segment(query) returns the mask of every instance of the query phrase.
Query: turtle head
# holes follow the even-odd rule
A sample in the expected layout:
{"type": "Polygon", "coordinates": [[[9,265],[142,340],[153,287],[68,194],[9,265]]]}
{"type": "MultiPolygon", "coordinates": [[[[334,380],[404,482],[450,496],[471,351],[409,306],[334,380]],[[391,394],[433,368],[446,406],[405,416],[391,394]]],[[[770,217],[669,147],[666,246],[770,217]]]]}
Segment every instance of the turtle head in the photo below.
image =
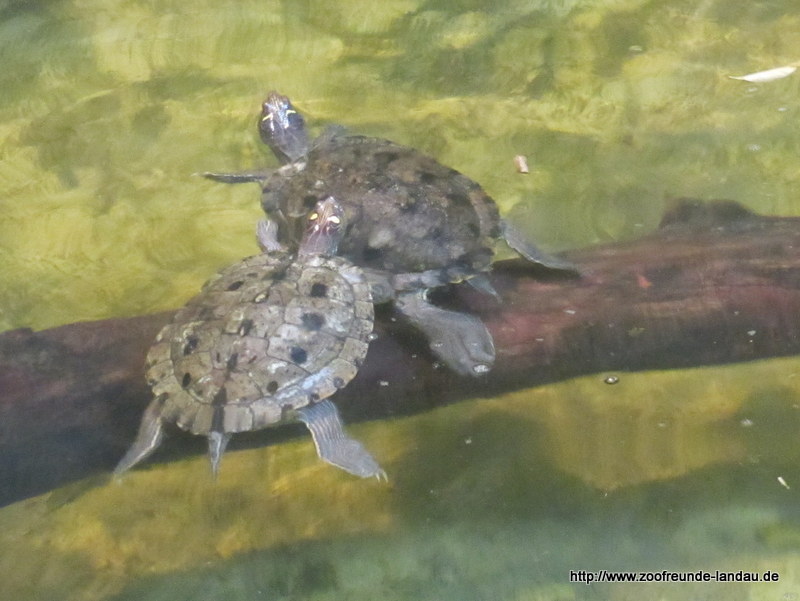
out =
{"type": "Polygon", "coordinates": [[[304,120],[301,114],[295,110],[288,98],[272,90],[263,104],[259,122],[259,130],[262,141],[267,144],[278,159],[284,164],[295,161],[305,156],[309,148],[308,138],[304,120]]]}
{"type": "Polygon", "coordinates": [[[328,197],[318,202],[307,217],[305,233],[299,247],[298,255],[320,255],[331,256],[335,255],[344,232],[345,220],[344,210],[338,201],[332,197],[328,197]]]}

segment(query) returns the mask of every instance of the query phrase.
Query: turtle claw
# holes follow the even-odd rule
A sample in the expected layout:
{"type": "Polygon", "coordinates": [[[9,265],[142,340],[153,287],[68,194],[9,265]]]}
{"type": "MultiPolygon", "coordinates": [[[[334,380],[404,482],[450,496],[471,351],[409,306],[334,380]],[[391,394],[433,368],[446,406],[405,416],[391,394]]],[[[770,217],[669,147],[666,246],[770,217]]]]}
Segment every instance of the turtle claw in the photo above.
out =
{"type": "Polygon", "coordinates": [[[218,182],[232,184],[255,182],[261,183],[270,177],[272,171],[258,171],[256,172],[226,173],[205,172],[201,173],[202,177],[218,182]]]}
{"type": "Polygon", "coordinates": [[[461,375],[478,376],[489,372],[495,360],[495,350],[493,340],[491,335],[481,320],[471,315],[442,309],[433,305],[426,300],[424,290],[410,293],[398,295],[395,305],[409,320],[412,324],[423,332],[428,339],[432,351],[450,368],[461,375]]]}
{"type": "Polygon", "coordinates": [[[278,240],[278,235],[279,227],[276,221],[269,220],[261,220],[257,223],[256,232],[256,238],[259,246],[263,252],[277,252],[285,249],[278,240]]]}
{"type": "Polygon", "coordinates": [[[488,277],[484,274],[479,274],[467,280],[467,283],[472,286],[475,290],[493,297],[497,302],[502,300],[499,294],[492,284],[488,277]]]}
{"type": "Polygon", "coordinates": [[[330,400],[324,401],[298,409],[298,419],[304,423],[311,433],[319,457],[324,461],[354,475],[364,478],[375,477],[379,480],[387,480],[385,472],[360,442],[348,437],[344,430],[337,408],[330,400]]]}

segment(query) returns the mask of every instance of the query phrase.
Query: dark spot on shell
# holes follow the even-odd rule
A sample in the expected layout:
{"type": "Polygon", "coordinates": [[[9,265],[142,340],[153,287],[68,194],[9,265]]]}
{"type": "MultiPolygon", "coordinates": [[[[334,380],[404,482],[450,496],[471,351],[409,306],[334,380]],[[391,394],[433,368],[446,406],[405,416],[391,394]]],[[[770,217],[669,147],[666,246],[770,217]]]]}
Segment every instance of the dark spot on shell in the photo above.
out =
{"type": "Polygon", "coordinates": [[[338,389],[343,388],[345,385],[345,381],[340,377],[334,377],[333,382],[334,386],[338,389]]]}
{"type": "Polygon", "coordinates": [[[238,362],[238,353],[232,353],[229,357],[227,361],[226,366],[228,370],[235,370],[238,362]]]}
{"type": "Polygon", "coordinates": [[[244,281],[240,280],[230,284],[227,288],[228,291],[234,291],[239,289],[244,283],[244,281]]]}
{"type": "Polygon", "coordinates": [[[273,394],[278,390],[279,386],[279,385],[277,381],[270,381],[267,385],[266,389],[269,394],[273,394]]]}
{"type": "Polygon", "coordinates": [[[312,403],[319,401],[320,397],[319,394],[315,393],[310,393],[308,399],[309,397],[309,401],[312,403]]]}
{"type": "Polygon", "coordinates": [[[190,384],[192,380],[191,374],[189,372],[185,372],[183,376],[181,383],[182,388],[186,389],[190,384]]]}
{"type": "Polygon", "coordinates": [[[310,291],[310,296],[315,298],[326,297],[328,289],[327,285],[317,282],[312,285],[310,291]]]}
{"type": "Polygon", "coordinates": [[[265,274],[262,278],[262,280],[279,281],[284,280],[286,276],[286,267],[273,273],[269,272],[265,274]]]}
{"type": "Polygon", "coordinates": [[[430,235],[432,238],[437,239],[441,238],[443,234],[443,229],[440,227],[436,227],[431,231],[430,235]]]}
{"type": "Polygon", "coordinates": [[[199,339],[195,336],[189,336],[186,338],[186,342],[183,348],[183,355],[186,356],[192,353],[197,347],[199,343],[199,339]]]}
{"type": "Polygon", "coordinates": [[[422,171],[424,172],[420,172],[419,177],[420,181],[424,184],[431,184],[437,180],[437,176],[430,172],[422,171]]]}
{"type": "Polygon", "coordinates": [[[314,207],[319,200],[316,196],[312,195],[306,195],[303,199],[303,204],[305,208],[310,209],[314,207]]]}
{"type": "Polygon", "coordinates": [[[447,199],[451,201],[455,205],[471,205],[471,201],[467,195],[463,193],[450,192],[445,195],[447,199]]]}
{"type": "Polygon", "coordinates": [[[353,360],[353,362],[356,367],[357,368],[361,368],[361,367],[363,364],[363,360],[358,358],[357,358],[353,360]]]}
{"type": "Polygon", "coordinates": [[[249,319],[243,319],[238,329],[238,334],[241,336],[247,336],[252,328],[253,324],[253,321],[249,319]]]}
{"type": "Polygon", "coordinates": [[[478,225],[474,223],[469,223],[465,225],[469,231],[471,235],[476,236],[476,237],[480,235],[480,229],[478,225]]]}
{"type": "Polygon", "coordinates": [[[290,357],[293,362],[297,364],[302,364],[306,362],[308,357],[306,350],[300,347],[292,347],[290,351],[290,357]]]}
{"type": "Polygon", "coordinates": [[[159,408],[159,409],[163,407],[169,397],[169,393],[162,393],[156,397],[156,403],[159,408]]]}
{"type": "Polygon", "coordinates": [[[320,329],[324,325],[325,321],[324,316],[318,313],[304,313],[301,319],[304,327],[309,330],[316,331],[320,329]]]}

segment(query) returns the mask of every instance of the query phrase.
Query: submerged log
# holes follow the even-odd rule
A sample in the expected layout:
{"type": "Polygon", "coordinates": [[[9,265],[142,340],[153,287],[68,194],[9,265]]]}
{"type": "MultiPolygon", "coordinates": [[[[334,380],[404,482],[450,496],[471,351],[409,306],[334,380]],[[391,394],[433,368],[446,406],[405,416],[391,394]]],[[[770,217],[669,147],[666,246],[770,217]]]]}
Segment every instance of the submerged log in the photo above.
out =
{"type": "MultiPolygon", "coordinates": [[[[393,318],[390,308],[379,310],[376,340],[358,377],[335,397],[347,422],[413,413],[452,402],[597,372],[669,368],[741,361],[800,353],[800,218],[758,217],[732,201],[700,202],[686,200],[666,215],[657,231],[641,239],[578,250],[564,255],[580,268],[581,277],[537,269],[518,260],[497,263],[490,278],[503,299],[502,304],[464,285],[440,291],[436,301],[481,315],[494,337],[498,357],[492,373],[478,378],[461,378],[435,364],[418,334],[393,318]]],[[[0,503],[9,503],[96,472],[108,472],[130,444],[150,395],[142,374],[147,349],[171,312],[138,317],[72,324],[44,331],[16,330],[0,334],[0,503]]],[[[156,454],[156,461],[205,449],[202,439],[176,435],[156,454]]],[[[268,434],[239,435],[239,445],[262,444],[287,436],[285,428],[268,434]]]]}

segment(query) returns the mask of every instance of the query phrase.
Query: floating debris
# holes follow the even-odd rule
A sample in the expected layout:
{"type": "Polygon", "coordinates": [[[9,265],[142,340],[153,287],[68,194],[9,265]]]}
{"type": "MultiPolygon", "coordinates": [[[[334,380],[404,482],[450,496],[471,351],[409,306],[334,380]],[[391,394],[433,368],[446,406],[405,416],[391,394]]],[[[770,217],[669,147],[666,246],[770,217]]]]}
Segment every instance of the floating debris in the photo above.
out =
{"type": "Polygon", "coordinates": [[[795,72],[798,67],[794,65],[790,65],[788,66],[780,67],[748,74],[741,76],[727,76],[731,79],[745,81],[755,83],[767,82],[787,77],[795,72]]]}
{"type": "Polygon", "coordinates": [[[780,484],[785,488],[788,490],[791,490],[791,488],[786,481],[782,476],[778,476],[777,479],[780,484]]]}
{"type": "Polygon", "coordinates": [[[526,157],[523,155],[516,155],[514,158],[514,163],[516,168],[519,173],[526,174],[530,172],[526,157]]]}
{"type": "Polygon", "coordinates": [[[610,375],[604,378],[604,382],[609,385],[613,385],[617,384],[620,380],[618,376],[614,375],[610,375]]]}

